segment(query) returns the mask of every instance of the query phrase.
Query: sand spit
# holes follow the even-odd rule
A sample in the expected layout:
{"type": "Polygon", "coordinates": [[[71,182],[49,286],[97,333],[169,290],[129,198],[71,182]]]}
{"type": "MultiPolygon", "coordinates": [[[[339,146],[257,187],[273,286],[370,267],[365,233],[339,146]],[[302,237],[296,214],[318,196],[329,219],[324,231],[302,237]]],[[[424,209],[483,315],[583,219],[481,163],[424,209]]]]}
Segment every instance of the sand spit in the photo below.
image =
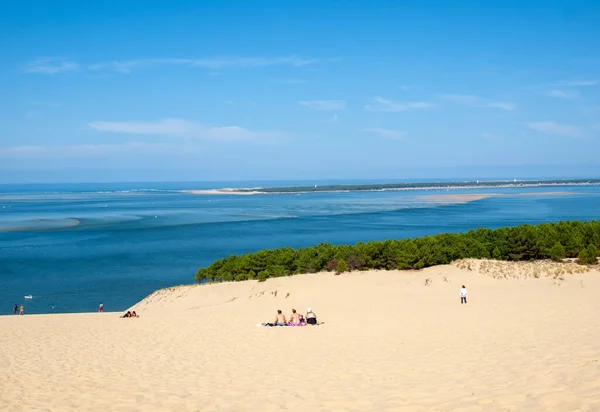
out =
{"type": "Polygon", "coordinates": [[[0,381],[0,410],[184,411],[600,411],[600,272],[595,268],[549,262],[517,263],[466,260],[418,271],[372,271],[336,275],[325,273],[244,282],[175,287],[157,291],[136,305],[140,319],[120,319],[116,313],[0,317],[0,367],[5,376],[0,381]],[[255,324],[272,320],[276,309],[305,311],[309,305],[326,324],[315,327],[264,328],[255,324]],[[468,305],[459,305],[459,288],[464,283],[469,289],[468,305]]]}
{"type": "Polygon", "coordinates": [[[422,199],[428,203],[441,204],[456,204],[467,203],[492,197],[503,196],[500,194],[449,194],[447,195],[431,195],[423,196],[422,199]]]}
{"type": "Polygon", "coordinates": [[[17,232],[32,231],[51,230],[75,227],[80,225],[80,220],[75,218],[63,218],[61,219],[35,219],[11,223],[13,222],[4,223],[0,222],[0,233],[5,232],[17,232]]]}
{"type": "Polygon", "coordinates": [[[429,203],[450,204],[466,203],[493,197],[508,196],[538,196],[542,197],[547,196],[566,196],[580,194],[575,192],[532,192],[528,193],[516,193],[512,194],[506,193],[493,193],[471,194],[458,194],[436,195],[431,195],[423,196],[422,198],[429,203]]]}
{"type": "MultiPolygon", "coordinates": [[[[474,185],[453,185],[410,187],[384,188],[368,189],[344,189],[344,188],[328,190],[294,190],[290,191],[286,190],[278,191],[268,188],[233,188],[213,189],[191,190],[183,190],[180,192],[196,195],[276,195],[287,194],[332,193],[361,192],[409,191],[470,190],[493,189],[535,188],[549,187],[588,186],[597,186],[597,183],[537,183],[533,184],[521,183],[505,183],[507,184],[489,185],[484,184],[474,185]]],[[[547,195],[561,195],[582,194],[572,192],[548,192],[547,195]]],[[[532,193],[516,194],[520,196],[535,196],[540,194],[533,192],[532,193]]]]}
{"type": "Polygon", "coordinates": [[[218,189],[196,190],[184,190],[181,192],[196,195],[246,195],[265,194],[259,189],[248,191],[242,191],[238,189],[230,188],[226,188],[222,189],[218,189]]]}

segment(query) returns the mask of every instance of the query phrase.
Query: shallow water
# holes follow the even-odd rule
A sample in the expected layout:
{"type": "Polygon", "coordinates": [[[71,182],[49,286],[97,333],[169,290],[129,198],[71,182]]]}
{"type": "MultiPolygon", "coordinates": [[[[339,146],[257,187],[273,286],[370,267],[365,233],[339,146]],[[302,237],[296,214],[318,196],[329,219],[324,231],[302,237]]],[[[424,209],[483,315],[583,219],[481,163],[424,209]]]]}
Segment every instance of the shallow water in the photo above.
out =
{"type": "Polygon", "coordinates": [[[94,311],[102,300],[106,311],[123,310],[158,288],[192,282],[197,268],[230,254],[287,246],[300,247],[325,242],[348,244],[364,241],[412,237],[448,232],[459,232],[480,227],[495,228],[520,224],[567,220],[597,220],[600,207],[600,187],[560,187],[561,195],[546,195],[552,188],[490,189],[285,194],[245,196],[227,195],[194,195],[181,192],[186,189],[202,189],[216,187],[208,184],[155,184],[73,185],[11,186],[0,187],[0,313],[10,313],[14,304],[25,304],[26,313],[40,313],[94,311]],[[456,195],[474,193],[503,195],[468,201],[456,195]],[[24,300],[23,296],[32,294],[34,299],[24,300]],[[525,193],[534,194],[530,196],[512,196],[525,193]]]}

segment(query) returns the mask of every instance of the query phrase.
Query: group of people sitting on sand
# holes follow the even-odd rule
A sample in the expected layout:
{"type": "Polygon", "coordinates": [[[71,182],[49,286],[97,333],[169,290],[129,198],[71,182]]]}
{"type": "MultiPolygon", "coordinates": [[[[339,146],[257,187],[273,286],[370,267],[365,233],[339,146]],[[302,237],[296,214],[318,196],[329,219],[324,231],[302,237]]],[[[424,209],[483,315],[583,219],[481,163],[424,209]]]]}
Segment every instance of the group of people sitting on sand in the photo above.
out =
{"type": "Polygon", "coordinates": [[[136,318],[140,316],[134,311],[128,311],[123,315],[122,314],[121,318],[136,318]]]}
{"type": "Polygon", "coordinates": [[[278,309],[276,317],[273,323],[267,323],[262,326],[295,326],[316,325],[318,324],[316,315],[311,308],[308,308],[305,316],[294,309],[292,309],[292,313],[288,321],[282,311],[278,309]]]}

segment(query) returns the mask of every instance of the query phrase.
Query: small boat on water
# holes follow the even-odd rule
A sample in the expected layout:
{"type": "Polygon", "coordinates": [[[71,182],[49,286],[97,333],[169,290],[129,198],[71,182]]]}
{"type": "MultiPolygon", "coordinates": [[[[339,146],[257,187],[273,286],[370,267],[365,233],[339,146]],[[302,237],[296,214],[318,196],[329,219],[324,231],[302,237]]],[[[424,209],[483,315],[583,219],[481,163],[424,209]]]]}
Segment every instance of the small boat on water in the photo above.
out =
{"type": "Polygon", "coordinates": [[[26,299],[31,299],[34,297],[31,295],[27,295],[23,297],[26,299]]]}

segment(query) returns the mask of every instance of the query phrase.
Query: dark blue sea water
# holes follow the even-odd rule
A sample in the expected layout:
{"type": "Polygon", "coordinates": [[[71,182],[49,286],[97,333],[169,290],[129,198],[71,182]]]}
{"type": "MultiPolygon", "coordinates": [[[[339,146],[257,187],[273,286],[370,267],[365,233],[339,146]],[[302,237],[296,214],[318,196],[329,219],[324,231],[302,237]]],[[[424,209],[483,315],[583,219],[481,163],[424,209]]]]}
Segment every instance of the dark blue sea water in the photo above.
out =
{"type": "MultiPolygon", "coordinates": [[[[325,242],[337,244],[420,236],[446,232],[460,232],[479,227],[495,228],[513,225],[575,219],[584,220],[598,219],[600,210],[600,187],[581,187],[407,191],[254,195],[250,196],[222,195],[192,195],[177,190],[213,188],[217,184],[171,183],[140,184],[0,186],[0,314],[10,313],[14,304],[25,304],[27,313],[94,311],[101,300],[107,310],[123,310],[158,288],[192,282],[196,269],[228,255],[284,246],[300,247],[325,242]],[[428,195],[454,195],[462,193],[501,193],[506,195],[462,203],[449,199],[441,204],[432,202],[428,195]],[[549,196],[542,193],[558,190],[570,195],[549,196]],[[32,295],[33,299],[24,299],[24,295],[32,295]]],[[[269,182],[231,183],[219,186],[235,187],[265,185],[269,182]]]]}

